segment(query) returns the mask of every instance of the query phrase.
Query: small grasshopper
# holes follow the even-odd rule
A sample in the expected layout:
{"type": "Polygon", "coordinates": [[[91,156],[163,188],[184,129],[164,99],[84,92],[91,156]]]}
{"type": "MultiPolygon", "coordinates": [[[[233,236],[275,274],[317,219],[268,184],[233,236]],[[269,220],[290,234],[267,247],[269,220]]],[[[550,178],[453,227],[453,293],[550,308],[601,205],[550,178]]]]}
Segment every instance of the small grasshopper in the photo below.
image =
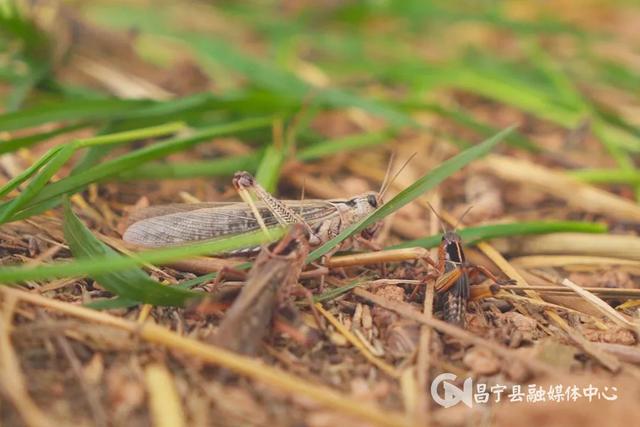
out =
{"type": "Polygon", "coordinates": [[[248,275],[246,283],[231,307],[226,313],[215,335],[214,342],[228,349],[242,354],[255,355],[263,338],[267,333],[276,309],[284,307],[287,303],[303,268],[309,249],[304,227],[300,224],[296,224],[286,236],[279,242],[263,247],[248,275]]]}
{"type": "Polygon", "coordinates": [[[434,214],[440,219],[443,229],[443,235],[438,250],[438,261],[432,264],[437,270],[435,274],[436,280],[435,289],[437,294],[436,305],[442,307],[444,321],[461,326],[465,326],[467,306],[471,293],[470,285],[472,276],[481,273],[499,285],[507,282],[499,279],[484,266],[474,265],[467,263],[463,249],[462,239],[456,231],[456,227],[471,208],[469,208],[462,214],[453,230],[446,230],[442,219],[433,208],[429,205],[434,214]]]}
{"type": "MultiPolygon", "coordinates": [[[[382,203],[383,188],[380,193],[370,192],[347,199],[325,200],[278,200],[262,188],[248,172],[237,172],[233,179],[234,186],[245,202],[222,202],[187,204],[173,204],[146,208],[135,213],[130,219],[131,223],[123,235],[123,240],[138,245],[152,247],[160,247],[234,235],[256,230],[260,227],[268,234],[268,227],[278,225],[303,224],[307,230],[309,242],[312,247],[319,246],[339,234],[342,230],[364,218],[378,208],[382,203]],[[259,201],[254,203],[249,194],[249,189],[254,192],[259,201]]],[[[345,240],[338,250],[353,247],[356,243],[369,241],[375,236],[381,224],[377,223],[367,228],[354,238],[345,240]]],[[[252,247],[233,252],[229,255],[246,255],[255,253],[260,247],[252,247]]]]}

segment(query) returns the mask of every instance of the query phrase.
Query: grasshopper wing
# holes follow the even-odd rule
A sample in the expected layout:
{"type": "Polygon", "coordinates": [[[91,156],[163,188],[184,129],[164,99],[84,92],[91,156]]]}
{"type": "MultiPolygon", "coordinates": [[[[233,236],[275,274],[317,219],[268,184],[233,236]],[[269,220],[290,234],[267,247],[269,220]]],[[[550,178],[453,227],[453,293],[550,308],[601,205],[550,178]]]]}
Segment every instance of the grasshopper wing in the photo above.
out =
{"type": "MultiPolygon", "coordinates": [[[[211,239],[226,236],[230,236],[257,230],[259,225],[249,207],[244,203],[239,202],[225,203],[174,204],[149,207],[133,213],[129,220],[130,224],[123,235],[123,240],[139,245],[151,247],[159,247],[183,244],[191,242],[211,239]]],[[[331,204],[323,201],[286,201],[287,205],[297,212],[312,226],[328,216],[337,215],[337,211],[333,208],[331,204]]],[[[257,208],[267,227],[276,226],[278,222],[269,209],[265,207],[263,203],[257,202],[257,208]]]]}
{"type": "MultiPolygon", "coordinates": [[[[467,304],[470,293],[470,288],[468,275],[465,268],[455,267],[455,270],[451,269],[450,272],[458,272],[450,277],[454,280],[453,284],[440,295],[444,314],[444,320],[450,323],[463,327],[465,323],[467,304]]],[[[447,271],[450,269],[450,265],[448,265],[447,271]]]]}
{"type": "MultiPolygon", "coordinates": [[[[191,210],[182,209],[179,204],[161,208],[164,215],[150,216],[132,223],[123,234],[123,240],[143,246],[156,247],[175,245],[233,235],[258,229],[258,223],[244,203],[234,203],[222,206],[198,208],[191,210]]],[[[267,225],[275,225],[275,220],[266,209],[263,217],[267,225]]],[[[147,214],[155,212],[148,210],[147,214]]]]}

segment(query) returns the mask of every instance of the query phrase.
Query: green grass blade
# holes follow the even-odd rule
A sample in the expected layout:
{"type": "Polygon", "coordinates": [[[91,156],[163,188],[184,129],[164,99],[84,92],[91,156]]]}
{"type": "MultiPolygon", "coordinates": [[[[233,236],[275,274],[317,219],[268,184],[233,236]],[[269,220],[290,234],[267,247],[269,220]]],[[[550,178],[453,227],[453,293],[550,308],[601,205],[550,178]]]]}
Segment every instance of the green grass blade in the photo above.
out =
{"type": "Polygon", "coordinates": [[[393,136],[394,132],[390,130],[386,131],[352,135],[336,139],[320,142],[301,150],[296,157],[301,161],[305,161],[316,160],[324,157],[343,152],[362,149],[383,143],[387,141],[393,136]]]}
{"type": "Polygon", "coordinates": [[[360,278],[344,286],[330,289],[320,294],[313,297],[313,301],[317,303],[320,302],[324,302],[332,300],[342,295],[359,286],[363,281],[368,280],[366,279],[360,278]]]}
{"type": "Polygon", "coordinates": [[[48,160],[39,173],[19,195],[12,200],[3,205],[0,209],[0,224],[4,223],[15,213],[37,196],[53,176],[71,157],[75,151],[75,147],[70,144],[64,146],[59,150],[48,160]]]}
{"type": "MultiPolygon", "coordinates": [[[[184,123],[170,123],[164,125],[111,134],[77,140],[72,143],[66,145],[73,145],[73,148],[55,147],[47,152],[36,162],[20,174],[12,179],[0,189],[0,197],[4,196],[16,188],[23,182],[30,177],[45,164],[49,162],[52,158],[63,155],[62,150],[74,150],[79,148],[97,146],[116,144],[146,138],[154,137],[176,132],[184,127],[184,123]]],[[[0,214],[0,218],[5,218],[4,214],[0,214]]],[[[7,204],[4,209],[8,208],[7,204]]]]}
{"type": "Polygon", "coordinates": [[[57,103],[45,104],[29,109],[0,115],[0,130],[7,131],[31,127],[47,123],[68,120],[75,122],[100,119],[104,120],[124,117],[128,112],[153,103],[149,101],[142,101],[110,99],[102,99],[100,100],[67,100],[57,103]]]}
{"type": "MultiPolygon", "coordinates": [[[[239,170],[256,171],[260,163],[259,157],[256,153],[244,156],[237,156],[205,161],[184,163],[174,162],[165,164],[155,163],[145,164],[117,175],[116,179],[123,180],[184,179],[202,177],[212,177],[229,176],[239,170]]],[[[393,135],[392,130],[374,133],[360,134],[319,142],[299,151],[296,158],[301,161],[311,161],[342,152],[362,149],[384,143],[393,135]]]]}
{"type": "Polygon", "coordinates": [[[629,169],[583,169],[579,170],[569,171],[568,174],[582,181],[591,183],[602,184],[632,184],[636,185],[640,184],[640,171],[629,169]]]}
{"type": "MultiPolygon", "coordinates": [[[[137,305],[140,303],[121,297],[117,297],[112,299],[103,299],[94,301],[90,303],[86,304],[87,307],[100,310],[109,309],[129,308],[137,305]]],[[[174,287],[181,289],[190,289],[198,285],[214,280],[217,276],[219,272],[213,272],[181,282],[174,287]]],[[[250,268],[252,264],[250,261],[242,264],[234,266],[234,269],[239,270],[245,270],[250,268]]]]}
{"type": "Polygon", "coordinates": [[[60,262],[47,265],[4,267],[0,269],[0,284],[14,283],[29,280],[41,280],[73,276],[92,275],[110,273],[127,270],[147,263],[162,264],[201,255],[212,255],[229,252],[238,249],[257,246],[267,242],[280,239],[287,229],[280,227],[270,229],[271,241],[267,238],[262,230],[233,236],[199,242],[188,245],[149,250],[137,253],[135,257],[122,257],[98,256],[87,259],[75,260],[71,262],[60,262]]]}
{"type": "Polygon", "coordinates": [[[507,82],[503,74],[494,75],[490,72],[471,69],[456,69],[445,74],[444,81],[456,87],[521,109],[544,119],[552,121],[568,128],[576,128],[585,115],[586,111],[570,109],[556,103],[544,93],[514,78],[507,82]]]}
{"type": "MultiPolygon", "coordinates": [[[[211,127],[200,131],[191,136],[185,137],[178,137],[151,145],[98,165],[86,171],[67,177],[44,188],[42,192],[28,204],[24,207],[29,208],[58,196],[75,192],[81,189],[86,185],[117,174],[146,162],[166,156],[172,153],[184,150],[214,137],[264,126],[270,123],[269,119],[259,118],[261,119],[249,119],[211,127]]],[[[0,209],[4,209],[5,203],[0,209]]]]}
{"type": "Polygon", "coordinates": [[[0,154],[17,151],[22,148],[26,148],[46,140],[86,127],[86,125],[72,125],[70,126],[60,127],[51,131],[39,133],[19,138],[14,138],[8,141],[0,142],[0,154]]]}
{"type": "Polygon", "coordinates": [[[17,213],[12,216],[11,221],[18,221],[30,218],[32,216],[41,214],[47,211],[55,208],[61,204],[63,196],[58,196],[53,198],[29,208],[24,209],[17,213]]]}
{"type": "Polygon", "coordinates": [[[507,135],[513,130],[514,125],[503,130],[485,141],[462,152],[441,164],[440,166],[423,176],[388,202],[361,221],[345,229],[338,235],[312,252],[307,259],[308,262],[314,261],[325,254],[353,234],[358,232],[391,214],[435,186],[454,173],[474,160],[488,153],[507,135]]]}
{"type": "Polygon", "coordinates": [[[274,193],[276,189],[280,173],[281,168],[285,160],[286,152],[285,148],[275,146],[277,145],[272,144],[265,150],[257,170],[256,173],[256,180],[269,192],[274,193]]]}
{"type": "MultiPolygon", "coordinates": [[[[484,225],[482,226],[463,228],[459,233],[465,244],[472,244],[480,241],[503,237],[537,234],[546,234],[562,232],[597,233],[602,233],[607,232],[607,228],[606,224],[575,221],[531,221],[529,222],[524,222],[484,225]]],[[[443,235],[439,234],[424,238],[410,241],[397,245],[391,246],[385,249],[397,249],[411,247],[417,247],[432,248],[438,246],[443,235]]]]}
{"type": "Polygon", "coordinates": [[[13,178],[3,186],[0,190],[0,197],[4,197],[36,173],[41,167],[47,163],[60,151],[61,147],[54,147],[48,151],[39,159],[21,173],[13,178]]]}
{"type": "MultiPolygon", "coordinates": [[[[403,104],[408,108],[415,110],[428,110],[450,119],[461,125],[479,133],[482,137],[488,137],[498,132],[498,129],[491,125],[476,119],[470,114],[461,108],[446,108],[440,104],[420,102],[408,103],[403,104]]],[[[540,152],[540,147],[520,133],[515,130],[505,138],[505,143],[535,153],[540,152]]],[[[465,148],[469,145],[466,143],[465,148]]]]}
{"type": "Polygon", "coordinates": [[[267,89],[280,96],[292,98],[301,103],[313,92],[312,104],[336,108],[349,107],[356,107],[383,118],[395,126],[417,125],[412,117],[386,104],[338,89],[332,88],[320,90],[313,88],[294,74],[275,67],[271,64],[259,60],[243,53],[222,40],[190,34],[180,34],[204,60],[211,60],[221,64],[244,76],[257,86],[267,89]]]}
{"type": "Polygon", "coordinates": [[[116,297],[111,299],[100,299],[92,301],[83,306],[96,310],[122,309],[134,307],[140,304],[140,302],[131,300],[124,298],[120,297],[116,297]]]}
{"type": "MultiPolygon", "coordinates": [[[[137,301],[157,305],[163,305],[182,306],[187,300],[198,296],[199,293],[164,285],[152,280],[142,269],[134,268],[126,270],[92,274],[91,277],[107,290],[122,298],[132,301],[137,301]]],[[[64,205],[64,234],[74,256],[79,259],[104,258],[107,264],[116,259],[122,259],[122,256],[96,238],[72,212],[70,205],[67,200],[64,205]]]]}
{"type": "Polygon", "coordinates": [[[175,133],[186,128],[185,122],[173,122],[160,125],[102,135],[87,138],[79,139],[74,142],[77,148],[107,145],[118,144],[149,138],[158,137],[175,133]]]}
{"type": "Polygon", "coordinates": [[[201,177],[214,177],[229,176],[240,170],[246,170],[252,172],[256,170],[259,164],[259,157],[254,154],[243,156],[236,156],[206,161],[187,163],[173,162],[164,164],[156,163],[142,165],[133,169],[113,177],[118,180],[146,180],[169,179],[185,179],[201,177]]]}

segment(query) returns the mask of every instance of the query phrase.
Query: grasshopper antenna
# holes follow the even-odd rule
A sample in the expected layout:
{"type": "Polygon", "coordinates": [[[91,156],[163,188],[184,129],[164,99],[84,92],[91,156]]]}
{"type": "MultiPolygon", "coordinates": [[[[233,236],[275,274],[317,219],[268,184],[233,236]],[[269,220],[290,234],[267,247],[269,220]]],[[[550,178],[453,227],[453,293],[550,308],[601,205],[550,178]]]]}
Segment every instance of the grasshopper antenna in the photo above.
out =
{"type": "MultiPolygon", "coordinates": [[[[300,198],[300,202],[302,202],[305,200],[306,194],[306,177],[304,177],[302,182],[300,198]]],[[[298,212],[301,214],[303,210],[302,205],[298,208],[298,212]]],[[[295,208],[292,208],[293,211],[295,211],[295,208]]]]}
{"type": "Polygon", "coordinates": [[[456,222],[455,227],[454,225],[454,230],[457,230],[458,226],[462,223],[462,221],[464,218],[469,212],[473,207],[473,205],[470,205],[460,216],[456,222]]]}
{"type": "MultiPolygon", "coordinates": [[[[379,196],[380,200],[386,192],[391,186],[395,180],[404,169],[409,163],[417,154],[417,152],[414,152],[402,165],[399,169],[388,182],[381,190],[379,196]]],[[[391,163],[391,161],[389,165],[390,167],[391,163]]]]}
{"type": "Polygon", "coordinates": [[[441,216],[440,216],[429,202],[427,202],[427,204],[431,210],[436,216],[439,220],[443,233],[444,235],[447,231],[445,226],[445,222],[441,216]]]}
{"type": "Polygon", "coordinates": [[[380,188],[378,194],[382,195],[386,190],[387,185],[391,171],[391,169],[395,156],[395,152],[392,152],[390,156],[389,162],[388,162],[385,174],[380,188]]]}
{"type": "Polygon", "coordinates": [[[301,192],[300,201],[304,201],[305,197],[306,185],[306,176],[303,180],[301,188],[301,192]]]}

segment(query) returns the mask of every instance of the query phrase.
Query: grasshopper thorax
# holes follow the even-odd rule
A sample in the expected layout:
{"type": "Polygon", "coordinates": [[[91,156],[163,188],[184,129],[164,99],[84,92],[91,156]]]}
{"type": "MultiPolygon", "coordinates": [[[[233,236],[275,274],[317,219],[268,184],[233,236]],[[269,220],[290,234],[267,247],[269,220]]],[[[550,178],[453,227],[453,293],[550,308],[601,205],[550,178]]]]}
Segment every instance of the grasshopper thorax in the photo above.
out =
{"type": "Polygon", "coordinates": [[[447,261],[458,264],[461,264],[465,262],[465,258],[464,253],[462,247],[462,240],[459,234],[454,231],[446,231],[443,235],[441,243],[443,245],[445,256],[447,261]]]}

